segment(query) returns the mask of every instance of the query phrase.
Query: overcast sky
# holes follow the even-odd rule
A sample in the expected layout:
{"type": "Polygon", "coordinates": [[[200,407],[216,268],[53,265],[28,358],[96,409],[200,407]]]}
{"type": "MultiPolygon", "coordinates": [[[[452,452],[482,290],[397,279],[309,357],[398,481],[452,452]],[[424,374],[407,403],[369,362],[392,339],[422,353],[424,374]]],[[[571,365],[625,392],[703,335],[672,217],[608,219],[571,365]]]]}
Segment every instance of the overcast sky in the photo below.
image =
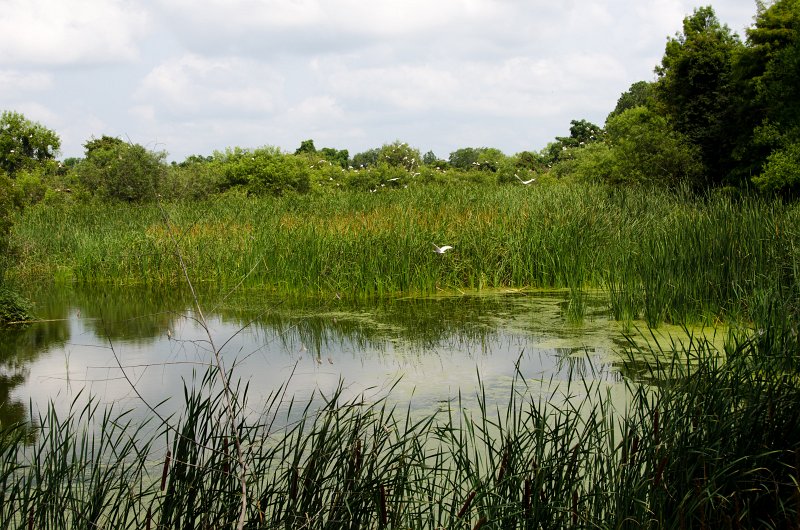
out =
{"type": "MultiPolygon", "coordinates": [[[[459,147],[497,147],[507,154],[541,149],[556,136],[567,135],[571,119],[585,119],[601,125],[619,97],[634,81],[654,79],[653,68],[662,58],[666,37],[680,30],[682,19],[701,3],[687,0],[17,0],[0,0],[0,109],[17,111],[57,132],[62,140],[62,157],[82,156],[85,140],[106,134],[168,152],[171,161],[236,146],[253,147],[272,145],[293,152],[304,139],[313,138],[316,146],[350,150],[351,155],[398,139],[443,158],[459,147]]],[[[721,21],[743,36],[756,11],[755,0],[717,0],[711,3],[721,21]]]]}

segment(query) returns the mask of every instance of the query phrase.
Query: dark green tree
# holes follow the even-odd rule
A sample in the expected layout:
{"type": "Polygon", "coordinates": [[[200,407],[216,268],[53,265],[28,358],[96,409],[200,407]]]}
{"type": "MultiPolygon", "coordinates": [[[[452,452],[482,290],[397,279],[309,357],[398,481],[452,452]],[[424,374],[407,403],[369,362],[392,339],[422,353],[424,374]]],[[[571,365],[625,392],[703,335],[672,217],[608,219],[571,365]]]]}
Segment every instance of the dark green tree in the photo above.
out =
{"type": "Polygon", "coordinates": [[[460,148],[455,151],[450,153],[449,158],[449,164],[454,168],[465,170],[473,167],[478,164],[478,159],[483,148],[460,148]]]}
{"type": "Polygon", "coordinates": [[[753,182],[762,189],[776,192],[797,191],[798,184],[797,179],[792,177],[800,170],[800,166],[793,165],[800,147],[800,0],[779,0],[767,6],[760,2],[754,26],[747,30],[747,48],[741,55],[737,64],[742,97],[739,104],[740,118],[738,129],[748,133],[740,138],[736,153],[740,162],[742,179],[754,176],[753,182]]]}
{"type": "Polygon", "coordinates": [[[642,106],[650,108],[654,108],[656,103],[655,98],[655,94],[654,83],[645,81],[639,81],[632,84],[627,91],[622,93],[618,100],[614,110],[608,115],[607,120],[622,113],[627,110],[636,107],[642,106]]]}
{"type": "Polygon", "coordinates": [[[315,148],[313,139],[310,139],[302,141],[300,147],[296,150],[294,154],[313,154],[317,152],[316,148],[315,148]]]}
{"type": "Polygon", "coordinates": [[[0,168],[13,178],[20,169],[30,169],[49,160],[53,160],[60,149],[60,140],[57,134],[38,123],[28,120],[22,114],[11,111],[3,111],[0,117],[0,168]]]}
{"type": "Polygon", "coordinates": [[[317,152],[326,160],[345,169],[348,167],[349,159],[349,153],[347,149],[339,150],[333,148],[325,147],[317,152]]]}
{"type": "Polygon", "coordinates": [[[739,38],[727,26],[720,23],[711,6],[696,8],[694,13],[683,20],[683,32],[669,39],[661,63],[657,68],[656,96],[663,111],[677,129],[699,148],[706,175],[704,185],[739,184],[729,180],[736,163],[733,156],[737,135],[735,114],[737,95],[733,72],[735,58],[745,49],[739,38]]]}
{"type": "Polygon", "coordinates": [[[377,165],[380,148],[373,148],[366,151],[359,153],[355,154],[352,160],[352,165],[357,168],[373,167],[377,165]]]}
{"type": "Polygon", "coordinates": [[[702,174],[702,165],[700,161],[699,148],[690,143],[686,137],[672,127],[667,119],[645,106],[634,107],[608,119],[606,123],[606,139],[610,148],[607,179],[615,183],[657,184],[675,188],[684,182],[694,186],[702,174]]]}

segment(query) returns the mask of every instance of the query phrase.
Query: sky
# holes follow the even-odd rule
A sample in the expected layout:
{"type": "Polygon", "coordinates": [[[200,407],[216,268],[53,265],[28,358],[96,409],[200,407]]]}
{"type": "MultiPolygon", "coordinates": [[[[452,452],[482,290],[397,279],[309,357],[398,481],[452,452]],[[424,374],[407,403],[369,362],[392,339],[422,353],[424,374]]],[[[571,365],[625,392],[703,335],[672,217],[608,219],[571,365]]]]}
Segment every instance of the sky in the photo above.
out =
{"type": "Polygon", "coordinates": [[[180,161],[192,154],[208,155],[232,147],[254,148],[270,145],[292,153],[304,139],[313,139],[316,146],[350,150],[351,155],[399,140],[443,158],[462,147],[495,147],[507,154],[542,149],[557,136],[568,136],[570,120],[586,119],[601,126],[622,92],[638,80],[653,80],[668,37],[680,31],[683,18],[699,6],[711,4],[721,22],[743,37],[756,12],[754,0],[357,0],[0,0],[0,110],[13,110],[57,132],[62,142],[60,158],[83,156],[83,143],[103,135],[115,136],[167,154],[169,160],[180,161]]]}

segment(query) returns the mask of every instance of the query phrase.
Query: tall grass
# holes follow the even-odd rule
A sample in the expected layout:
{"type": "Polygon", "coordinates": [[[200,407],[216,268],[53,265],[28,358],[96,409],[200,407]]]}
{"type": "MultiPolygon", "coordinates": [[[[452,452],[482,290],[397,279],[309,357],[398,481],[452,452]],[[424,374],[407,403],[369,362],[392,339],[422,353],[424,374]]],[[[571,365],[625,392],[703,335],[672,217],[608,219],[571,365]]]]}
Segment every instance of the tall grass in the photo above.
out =
{"type": "MultiPolygon", "coordinates": [[[[585,289],[602,288],[610,294],[610,310],[618,319],[644,319],[650,324],[747,316],[757,299],[777,292],[797,300],[800,296],[800,207],[766,199],[694,198],[660,191],[626,190],[583,185],[526,187],[461,184],[385,190],[374,193],[351,192],[270,198],[225,196],[206,202],[172,204],[164,206],[179,232],[178,241],[194,281],[233,283],[242,280],[286,294],[367,297],[493,287],[566,288],[570,293],[571,309],[580,317],[585,289]],[[453,245],[455,250],[441,256],[433,253],[432,243],[453,245]]],[[[180,282],[175,254],[156,206],[78,204],[70,206],[39,206],[29,209],[16,225],[13,239],[20,260],[10,273],[18,279],[59,276],[84,283],[113,282],[171,284],[180,282]]]]}
{"type": "Polygon", "coordinates": [[[671,364],[652,368],[666,375],[656,386],[631,380],[625,401],[613,399],[606,386],[577,378],[561,385],[529,381],[520,373],[505,405],[491,405],[480,390],[477,408],[467,410],[459,403],[441,413],[416,412],[384,400],[368,403],[359,398],[344,400],[341,390],[299,406],[277,390],[263,411],[255,413],[247,406],[247,387],[235,391],[236,432],[225,427],[226,405],[213,371],[185,393],[182,413],[159,424],[132,425],[125,414],[76,404],[66,418],[58,418],[53,407],[38,418],[38,435],[32,445],[24,444],[22,428],[6,426],[0,436],[0,525],[5,528],[217,528],[231,526],[238,517],[242,491],[238,484],[239,463],[231,448],[234,434],[244,443],[247,466],[247,528],[797,528],[800,519],[800,391],[796,323],[775,319],[763,333],[736,345],[724,357],[704,343],[693,344],[671,364]]]}

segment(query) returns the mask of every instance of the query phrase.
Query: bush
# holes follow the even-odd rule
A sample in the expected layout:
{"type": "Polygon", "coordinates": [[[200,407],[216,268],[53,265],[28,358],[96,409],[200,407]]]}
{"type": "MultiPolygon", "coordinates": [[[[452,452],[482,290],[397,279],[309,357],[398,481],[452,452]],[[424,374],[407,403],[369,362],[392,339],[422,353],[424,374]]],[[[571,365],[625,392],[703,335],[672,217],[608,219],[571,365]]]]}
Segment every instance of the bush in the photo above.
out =
{"type": "Polygon", "coordinates": [[[31,307],[29,302],[19,295],[0,284],[0,324],[10,322],[17,322],[26,321],[31,319],[31,307]]]}
{"type": "Polygon", "coordinates": [[[378,152],[377,160],[377,164],[385,163],[389,166],[402,167],[410,171],[421,166],[421,158],[419,150],[411,147],[407,143],[403,143],[398,140],[390,144],[383,145],[378,152]]]}
{"type": "Polygon", "coordinates": [[[753,183],[762,191],[770,193],[797,194],[800,190],[800,143],[794,143],[783,149],[777,150],[770,154],[764,166],[762,173],[752,179],[753,183]]]}
{"type": "Polygon", "coordinates": [[[223,174],[226,189],[237,186],[244,186],[251,195],[274,195],[278,196],[290,191],[305,193],[310,190],[310,175],[311,171],[305,156],[299,156],[282,154],[278,148],[272,147],[264,147],[251,151],[237,148],[222,155],[221,160],[223,174]]]}
{"type": "Polygon", "coordinates": [[[81,184],[87,189],[106,198],[129,202],[143,202],[154,200],[160,192],[166,168],[164,161],[166,154],[162,152],[153,152],[137,144],[130,144],[118,139],[104,136],[100,139],[86,142],[86,158],[77,166],[78,178],[81,184]]]}

